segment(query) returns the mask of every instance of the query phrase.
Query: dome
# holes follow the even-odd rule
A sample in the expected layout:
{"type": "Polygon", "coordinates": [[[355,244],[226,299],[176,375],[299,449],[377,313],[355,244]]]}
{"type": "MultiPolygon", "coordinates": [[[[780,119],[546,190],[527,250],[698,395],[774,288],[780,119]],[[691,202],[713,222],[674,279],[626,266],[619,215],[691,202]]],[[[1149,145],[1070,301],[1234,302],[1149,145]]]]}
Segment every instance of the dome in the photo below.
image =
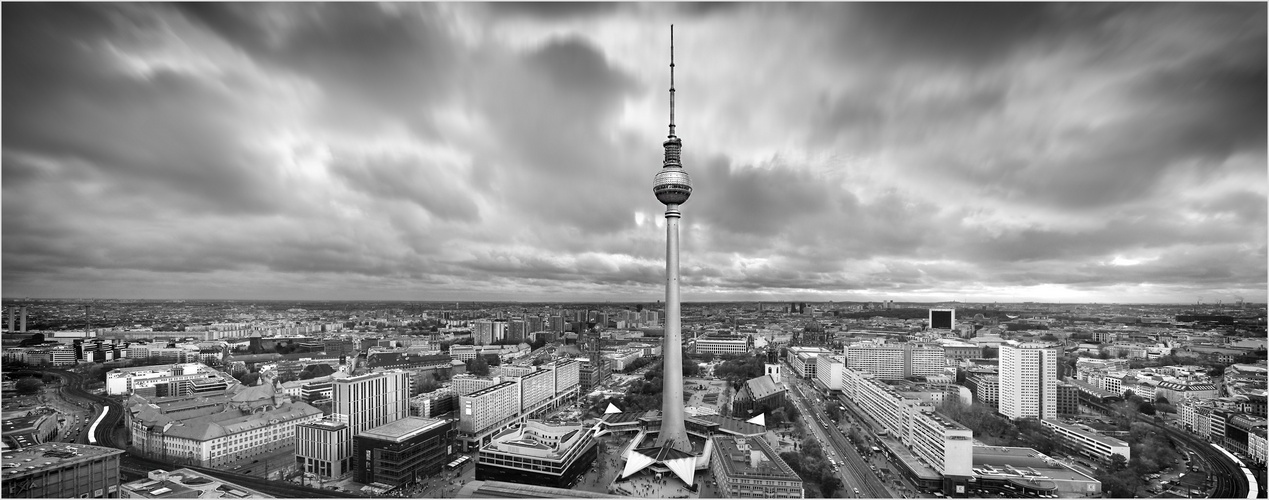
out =
{"type": "Polygon", "coordinates": [[[659,201],[667,205],[684,203],[689,197],[692,191],[690,177],[682,168],[672,167],[663,169],[654,177],[654,193],[659,201]]]}

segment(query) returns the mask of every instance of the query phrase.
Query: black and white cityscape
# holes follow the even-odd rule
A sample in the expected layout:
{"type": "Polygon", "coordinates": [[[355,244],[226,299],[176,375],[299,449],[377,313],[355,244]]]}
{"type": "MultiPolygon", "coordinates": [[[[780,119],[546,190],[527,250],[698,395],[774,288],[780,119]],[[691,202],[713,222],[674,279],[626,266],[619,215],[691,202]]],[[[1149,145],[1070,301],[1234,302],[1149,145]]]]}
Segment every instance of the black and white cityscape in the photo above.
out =
{"type": "Polygon", "coordinates": [[[1267,16],[1265,3],[31,3],[3,4],[3,197],[0,323],[3,358],[0,497],[15,498],[1266,498],[1269,227],[1267,16]]]}

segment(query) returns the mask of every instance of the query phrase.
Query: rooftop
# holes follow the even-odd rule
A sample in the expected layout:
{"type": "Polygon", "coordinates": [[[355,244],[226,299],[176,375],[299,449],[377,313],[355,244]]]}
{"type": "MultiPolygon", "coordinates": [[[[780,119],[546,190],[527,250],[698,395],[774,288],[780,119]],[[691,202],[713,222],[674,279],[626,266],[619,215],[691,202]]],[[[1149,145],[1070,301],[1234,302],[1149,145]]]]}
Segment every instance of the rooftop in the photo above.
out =
{"type": "Polygon", "coordinates": [[[486,481],[478,480],[469,482],[456,493],[456,497],[461,498],[625,498],[620,496],[603,494],[573,489],[556,488],[498,481],[486,481]]]}
{"type": "Polygon", "coordinates": [[[75,445],[67,443],[48,443],[15,450],[6,450],[3,454],[1,480],[8,481],[24,476],[43,473],[48,470],[58,469],[80,463],[95,461],[118,455],[122,455],[125,451],[112,448],[87,445],[75,445]]]}
{"type": "Polygon", "coordinates": [[[800,477],[761,439],[749,439],[716,436],[712,438],[714,446],[713,451],[722,462],[727,473],[733,477],[740,476],[748,478],[757,478],[788,481],[801,481],[800,477]],[[752,461],[754,452],[758,453],[758,460],[756,464],[752,461]]]}
{"type": "Polygon", "coordinates": [[[183,468],[170,472],[159,470],[151,471],[146,478],[125,483],[121,486],[124,497],[146,498],[275,498],[261,492],[219,479],[201,474],[190,469],[183,468]]]}
{"type": "Polygon", "coordinates": [[[1079,426],[1065,423],[1061,421],[1052,419],[1045,419],[1041,421],[1048,425],[1056,426],[1111,446],[1128,448],[1129,444],[1122,440],[1103,435],[1085,426],[1079,426]]]}
{"type": "Polygon", "coordinates": [[[1055,480],[1094,481],[1096,480],[1068,467],[1030,448],[1015,447],[975,446],[973,450],[973,467],[978,475],[987,475],[1029,477],[1042,477],[1055,480]]]}
{"type": "Polygon", "coordinates": [[[370,429],[361,432],[359,436],[389,441],[402,442],[425,432],[446,426],[449,421],[442,419],[415,417],[407,417],[370,429]]]}

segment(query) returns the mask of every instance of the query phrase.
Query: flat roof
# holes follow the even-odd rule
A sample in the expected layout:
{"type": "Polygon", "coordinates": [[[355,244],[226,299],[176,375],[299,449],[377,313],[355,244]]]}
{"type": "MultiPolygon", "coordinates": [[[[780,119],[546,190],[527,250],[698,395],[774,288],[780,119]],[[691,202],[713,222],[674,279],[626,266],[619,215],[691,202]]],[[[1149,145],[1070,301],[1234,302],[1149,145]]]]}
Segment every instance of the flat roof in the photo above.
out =
{"type": "Polygon", "coordinates": [[[77,463],[90,462],[124,454],[124,450],[98,446],[63,443],[47,443],[31,446],[18,450],[5,450],[3,454],[3,468],[0,474],[0,480],[7,481],[30,475],[41,474],[47,471],[66,467],[77,463]]]}
{"type": "Polygon", "coordinates": [[[479,480],[469,482],[456,493],[456,498],[626,498],[621,496],[596,493],[581,490],[557,488],[497,481],[486,481],[479,480]]]}
{"type": "Polygon", "coordinates": [[[1130,445],[1122,440],[1104,435],[1088,429],[1065,423],[1061,421],[1053,419],[1043,419],[1042,422],[1059,427],[1111,446],[1122,447],[1127,447],[1130,445]]]}
{"type": "Polygon", "coordinates": [[[787,481],[801,481],[800,477],[761,438],[744,438],[716,436],[711,438],[714,444],[713,451],[723,463],[728,473],[746,477],[756,477],[787,481]],[[751,462],[751,451],[759,451],[763,458],[758,467],[752,467],[751,462]],[[741,450],[738,445],[742,442],[747,445],[747,450],[741,450]]]}
{"type": "Polygon", "coordinates": [[[1064,465],[1030,448],[1016,447],[974,446],[973,451],[972,467],[985,472],[989,465],[991,472],[985,475],[1019,475],[1026,476],[1032,473],[1044,477],[1055,480],[1080,481],[1096,481],[1096,480],[1064,465]]]}
{"type": "Polygon", "coordinates": [[[347,427],[347,424],[332,420],[318,420],[320,421],[310,422],[298,425],[323,428],[330,430],[336,430],[347,427]]]}
{"type": "MultiPolygon", "coordinates": [[[[148,477],[122,484],[120,488],[133,496],[145,498],[213,498],[217,496],[221,498],[274,498],[274,497],[240,485],[196,472],[186,467],[166,472],[166,479],[152,479],[148,477]],[[190,491],[199,492],[192,497],[190,491]],[[214,494],[220,491],[220,495],[214,494]]],[[[150,473],[163,473],[161,469],[150,473]]]]}
{"type": "Polygon", "coordinates": [[[413,417],[406,417],[377,427],[362,431],[359,436],[398,442],[405,440],[427,431],[442,427],[447,424],[447,420],[433,418],[413,417]]]}

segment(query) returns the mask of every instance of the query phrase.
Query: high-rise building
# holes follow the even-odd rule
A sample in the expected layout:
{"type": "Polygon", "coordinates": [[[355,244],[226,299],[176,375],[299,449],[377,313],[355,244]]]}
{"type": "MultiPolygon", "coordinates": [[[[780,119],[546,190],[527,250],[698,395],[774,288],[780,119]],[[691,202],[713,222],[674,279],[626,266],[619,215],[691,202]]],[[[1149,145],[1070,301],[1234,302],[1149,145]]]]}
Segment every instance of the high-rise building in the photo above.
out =
{"type": "Polygon", "coordinates": [[[520,390],[518,382],[506,381],[460,397],[459,408],[459,438],[465,450],[476,448],[488,444],[493,435],[509,426],[518,419],[520,407],[520,390]]]}
{"type": "Polygon", "coordinates": [[[999,405],[1000,412],[1011,419],[1028,418],[1053,419],[1057,418],[1057,378],[1058,350],[1045,344],[1023,344],[1016,346],[1006,344],[1000,346],[999,359],[1000,400],[999,405]]]}
{"type": "Polygon", "coordinates": [[[412,379],[409,373],[398,370],[390,370],[334,380],[332,391],[333,406],[332,413],[335,419],[348,425],[352,436],[356,436],[361,431],[388,423],[409,416],[412,379]]]}
{"type": "Polygon", "coordinates": [[[866,370],[882,379],[900,379],[916,376],[929,376],[942,374],[946,366],[945,352],[942,346],[909,343],[887,344],[867,342],[849,346],[846,350],[847,367],[857,370],[866,370]]]}

